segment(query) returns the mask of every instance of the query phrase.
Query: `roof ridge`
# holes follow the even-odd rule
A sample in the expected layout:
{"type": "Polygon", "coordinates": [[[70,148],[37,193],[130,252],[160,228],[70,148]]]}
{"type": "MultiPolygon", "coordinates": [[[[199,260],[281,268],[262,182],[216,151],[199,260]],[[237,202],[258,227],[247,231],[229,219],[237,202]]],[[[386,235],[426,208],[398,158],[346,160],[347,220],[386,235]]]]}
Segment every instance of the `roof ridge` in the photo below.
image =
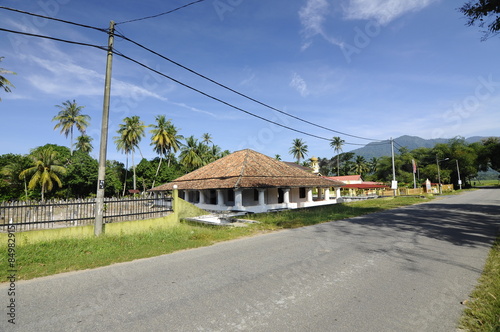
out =
{"type": "Polygon", "coordinates": [[[236,188],[240,186],[239,185],[244,175],[246,167],[247,166],[249,153],[252,150],[247,149],[243,150],[241,150],[245,152],[245,156],[242,164],[240,173],[236,182],[235,185],[236,188]]]}

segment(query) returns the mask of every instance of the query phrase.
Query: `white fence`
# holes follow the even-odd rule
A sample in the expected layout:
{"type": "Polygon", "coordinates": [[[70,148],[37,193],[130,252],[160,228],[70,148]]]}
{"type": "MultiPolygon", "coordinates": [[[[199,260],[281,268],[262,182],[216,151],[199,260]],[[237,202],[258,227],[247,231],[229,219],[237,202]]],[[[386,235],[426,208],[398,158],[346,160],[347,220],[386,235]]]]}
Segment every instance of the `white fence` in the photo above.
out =
{"type": "MultiPolygon", "coordinates": [[[[37,201],[26,201],[4,202],[0,203],[0,232],[6,232],[8,224],[15,225],[17,231],[40,229],[75,226],[93,224],[95,217],[95,199],[78,199],[76,200],[63,200],[57,201],[53,200],[41,202],[37,201]]],[[[162,217],[172,210],[172,201],[170,197],[160,199],[148,198],[105,198],[103,219],[105,223],[134,220],[138,220],[162,217]]]]}

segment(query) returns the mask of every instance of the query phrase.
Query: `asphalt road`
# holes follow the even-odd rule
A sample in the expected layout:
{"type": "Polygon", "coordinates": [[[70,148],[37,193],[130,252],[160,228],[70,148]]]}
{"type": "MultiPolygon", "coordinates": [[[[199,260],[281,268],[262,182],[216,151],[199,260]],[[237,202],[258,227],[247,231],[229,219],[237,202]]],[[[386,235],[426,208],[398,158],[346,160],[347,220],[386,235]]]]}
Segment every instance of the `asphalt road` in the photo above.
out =
{"type": "Polygon", "coordinates": [[[27,281],[19,281],[16,285],[16,327],[8,323],[8,284],[0,285],[1,310],[0,331],[282,331],[453,331],[464,307],[459,303],[467,298],[479,278],[489,250],[500,227],[500,189],[485,189],[458,196],[450,196],[427,203],[340,221],[232,241],[198,249],[91,270],[64,274],[27,281]]]}

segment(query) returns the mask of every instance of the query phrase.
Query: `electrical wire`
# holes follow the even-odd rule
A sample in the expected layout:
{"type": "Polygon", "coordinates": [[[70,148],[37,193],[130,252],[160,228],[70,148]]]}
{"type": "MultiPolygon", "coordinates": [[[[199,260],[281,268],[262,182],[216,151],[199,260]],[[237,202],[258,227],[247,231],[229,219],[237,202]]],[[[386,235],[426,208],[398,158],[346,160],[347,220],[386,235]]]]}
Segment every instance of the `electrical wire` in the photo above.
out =
{"type": "Polygon", "coordinates": [[[108,46],[102,46],[85,43],[72,41],[43,35],[24,32],[11,30],[10,29],[0,28],[0,31],[3,31],[18,34],[34,37],[36,37],[57,41],[72,44],[83,46],[92,47],[97,48],[103,50],[108,50],[108,46]]]}
{"type": "Polygon", "coordinates": [[[231,88],[208,77],[175,61],[145,46],[135,41],[128,38],[121,34],[116,34],[116,36],[130,42],[139,47],[173,64],[217,85],[238,95],[254,102],[260,105],[300,121],[319,128],[342,135],[354,138],[378,142],[380,142],[380,140],[362,137],[361,136],[353,135],[342,132],[314,123],[291,114],[283,111],[276,108],[231,88]]]}
{"type": "Polygon", "coordinates": [[[205,96],[211,99],[221,103],[234,109],[267,122],[298,133],[308,136],[327,141],[331,141],[331,139],[312,134],[290,127],[268,119],[263,117],[241,108],[221,99],[211,95],[178,80],[144,64],[139,61],[127,56],[120,52],[115,49],[113,53],[121,57],[139,65],[178,84],[205,96]]]}
{"type": "MultiPolygon", "coordinates": [[[[119,56],[137,64],[164,77],[165,77],[174,82],[185,87],[201,94],[209,98],[219,102],[237,110],[259,119],[287,129],[304,135],[327,141],[331,141],[330,139],[316,135],[308,133],[304,131],[293,128],[268,119],[243,109],[221,99],[213,96],[200,90],[186,84],[163,73],[127,56],[116,50],[112,52],[119,56]]],[[[67,40],[43,35],[24,32],[11,30],[10,29],[0,28],[1,31],[46,39],[83,46],[92,47],[107,51],[107,47],[67,40]]],[[[360,145],[364,144],[348,143],[344,144],[360,145]]]]}
{"type": "Polygon", "coordinates": [[[198,3],[205,1],[206,0],[198,0],[192,2],[169,11],[154,15],[141,18],[134,19],[117,23],[115,24],[122,24],[134,22],[149,19],[154,18],[168,14],[172,13],[179,10],[195,4],[198,3]]]}
{"type": "MultiPolygon", "coordinates": [[[[122,33],[114,35],[132,43],[139,47],[144,49],[151,53],[160,57],[169,62],[219,86],[256,103],[277,112],[313,126],[338,134],[350,137],[377,142],[380,142],[380,140],[363,137],[342,132],[320,125],[314,123],[278,109],[238,91],[216,81],[165,56],[137,42],[126,37],[122,33]]],[[[96,30],[103,32],[108,32],[108,30],[74,22],[55,18],[28,12],[3,6],[0,6],[0,9],[8,10],[24,14],[64,23],[96,30]]],[[[4,31],[49,39],[62,42],[86,46],[96,47],[101,49],[105,49],[104,47],[61,39],[53,37],[27,33],[5,29],[0,29],[0,30],[4,31]]],[[[168,14],[198,3],[205,1],[206,0],[197,0],[169,11],[155,15],[137,19],[116,23],[116,25],[153,18],[168,14]]],[[[364,144],[348,143],[344,144],[358,145],[362,145],[364,144]]]]}
{"type": "MultiPolygon", "coordinates": [[[[331,139],[323,137],[290,127],[268,119],[243,109],[221,99],[204,92],[167,75],[144,64],[127,56],[114,49],[113,53],[123,58],[135,63],[172,81],[207,97],[232,108],[267,122],[284,128],[304,135],[327,141],[331,141],[331,139]]],[[[2,28],[0,28],[1,31],[46,39],[67,43],[82,46],[97,48],[101,50],[107,51],[108,47],[73,41],[49,36],[18,31],[2,28]]],[[[344,142],[347,145],[356,145],[363,146],[364,144],[344,142]]],[[[370,145],[384,145],[382,144],[370,143],[370,145]]]]}
{"type": "Polygon", "coordinates": [[[81,27],[92,29],[103,32],[107,32],[109,30],[92,26],[78,23],[70,21],[59,19],[51,17],[33,13],[28,12],[16,9],[3,6],[0,6],[0,9],[3,9],[20,13],[28,15],[56,21],[81,27]]]}

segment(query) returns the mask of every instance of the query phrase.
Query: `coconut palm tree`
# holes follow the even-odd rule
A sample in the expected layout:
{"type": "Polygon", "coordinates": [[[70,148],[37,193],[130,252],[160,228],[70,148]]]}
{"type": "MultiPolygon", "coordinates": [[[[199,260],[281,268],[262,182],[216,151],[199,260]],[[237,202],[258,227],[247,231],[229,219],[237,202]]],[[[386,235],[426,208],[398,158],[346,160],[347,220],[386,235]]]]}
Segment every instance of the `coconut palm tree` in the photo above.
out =
{"type": "Polygon", "coordinates": [[[136,182],[136,170],[134,160],[134,153],[137,147],[140,152],[139,144],[141,140],[145,135],[145,130],[146,126],[144,125],[143,121],[140,120],[139,116],[133,116],[124,118],[123,123],[119,125],[119,130],[116,132],[120,135],[114,137],[115,143],[117,146],[117,150],[125,153],[127,158],[127,164],[128,162],[128,154],[132,154],[133,180],[133,188],[135,191],[137,187],[136,182]]]}
{"type": "Polygon", "coordinates": [[[87,135],[83,134],[79,136],[78,136],[75,144],[74,145],[77,151],[80,151],[89,154],[93,149],[91,142],[93,138],[87,135]]]}
{"type": "Polygon", "coordinates": [[[191,136],[186,139],[186,143],[182,146],[181,151],[179,156],[181,164],[183,164],[185,168],[189,171],[193,170],[204,165],[203,157],[200,150],[200,145],[197,139],[193,137],[195,136],[191,136]]]}
{"type": "Polygon", "coordinates": [[[71,148],[71,152],[73,152],[73,128],[76,127],[79,132],[84,135],[87,127],[91,118],[87,115],[82,114],[81,111],[85,106],[78,106],[75,100],[71,101],[68,100],[61,105],[56,105],[60,110],[56,116],[51,121],[58,121],[54,128],[54,130],[61,128],[61,132],[66,136],[66,139],[70,134],[71,148]]]}
{"type": "Polygon", "coordinates": [[[204,133],[202,136],[202,142],[208,145],[210,143],[212,143],[212,136],[208,133],[204,133]]]}
{"type": "Polygon", "coordinates": [[[340,153],[338,152],[342,152],[342,146],[345,142],[345,140],[344,140],[339,137],[333,137],[330,143],[330,147],[334,149],[334,150],[337,154],[337,176],[340,176],[340,153]]]}
{"type": "Polygon", "coordinates": [[[170,167],[170,157],[172,154],[172,150],[175,154],[180,148],[181,144],[180,140],[183,139],[183,135],[178,135],[178,129],[172,124],[170,120],[166,120],[165,115],[160,115],[156,117],[156,125],[149,125],[154,128],[150,132],[152,135],[151,140],[151,144],[155,152],[160,155],[160,162],[157,168],[155,178],[153,181],[153,188],[154,186],[155,180],[158,175],[162,162],[163,158],[166,157],[168,161],[168,167],[170,167]]]}
{"type": "Polygon", "coordinates": [[[378,167],[378,165],[379,159],[375,157],[372,157],[369,162],[369,172],[373,174],[374,173],[377,171],[378,167]]]}
{"type": "Polygon", "coordinates": [[[366,159],[362,156],[358,156],[360,155],[356,156],[355,162],[353,166],[353,171],[357,174],[362,175],[368,171],[369,169],[368,164],[367,166],[366,159]]]}
{"type": "Polygon", "coordinates": [[[297,160],[297,164],[300,164],[300,159],[305,158],[308,152],[308,146],[301,140],[303,139],[294,139],[292,145],[292,146],[289,151],[290,154],[294,156],[297,160]]]}
{"type": "MultiPolygon", "coordinates": [[[[14,86],[10,81],[3,76],[3,74],[15,74],[14,72],[6,70],[2,68],[0,68],[0,88],[1,88],[6,92],[11,92],[11,87],[13,88],[14,86]]],[[[4,57],[0,57],[0,62],[2,61],[4,57]]],[[[1,97],[0,100],[1,102],[1,97]]]]}
{"type": "Polygon", "coordinates": [[[66,173],[66,169],[62,166],[58,158],[57,152],[50,147],[46,147],[41,149],[36,150],[31,156],[34,162],[33,166],[22,171],[19,176],[20,179],[26,179],[27,177],[31,177],[28,184],[28,189],[35,189],[37,185],[41,185],[41,197],[43,202],[45,193],[52,190],[55,181],[59,187],[62,187],[62,183],[58,175],[63,175],[66,173]]]}

